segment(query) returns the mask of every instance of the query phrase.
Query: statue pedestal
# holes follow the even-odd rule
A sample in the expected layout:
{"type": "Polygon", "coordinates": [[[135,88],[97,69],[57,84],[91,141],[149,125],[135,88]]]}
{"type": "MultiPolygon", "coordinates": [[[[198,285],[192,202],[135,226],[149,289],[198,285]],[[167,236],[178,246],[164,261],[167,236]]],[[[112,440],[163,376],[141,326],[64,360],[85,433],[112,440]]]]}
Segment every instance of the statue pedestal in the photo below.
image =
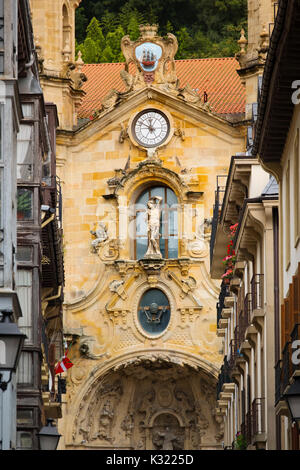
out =
{"type": "Polygon", "coordinates": [[[149,260],[147,259],[154,260],[159,260],[163,259],[162,255],[156,254],[148,254],[147,256],[146,254],[142,260],[149,260]]]}

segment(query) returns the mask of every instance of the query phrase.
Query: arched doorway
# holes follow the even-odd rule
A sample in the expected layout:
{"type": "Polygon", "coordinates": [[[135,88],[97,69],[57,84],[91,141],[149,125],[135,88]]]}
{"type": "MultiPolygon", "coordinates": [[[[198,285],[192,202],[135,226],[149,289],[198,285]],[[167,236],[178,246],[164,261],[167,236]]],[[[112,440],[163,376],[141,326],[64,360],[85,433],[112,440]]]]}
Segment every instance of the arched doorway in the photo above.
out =
{"type": "Polygon", "coordinates": [[[215,389],[215,379],[204,371],[194,370],[188,366],[179,365],[165,360],[150,360],[144,359],[136,363],[132,363],[113,371],[108,372],[95,383],[90,385],[79,407],[79,411],[73,426],[73,440],[71,447],[75,448],[100,449],[164,450],[168,449],[189,450],[207,448],[216,449],[221,447],[222,431],[215,417],[216,400],[215,389]]]}

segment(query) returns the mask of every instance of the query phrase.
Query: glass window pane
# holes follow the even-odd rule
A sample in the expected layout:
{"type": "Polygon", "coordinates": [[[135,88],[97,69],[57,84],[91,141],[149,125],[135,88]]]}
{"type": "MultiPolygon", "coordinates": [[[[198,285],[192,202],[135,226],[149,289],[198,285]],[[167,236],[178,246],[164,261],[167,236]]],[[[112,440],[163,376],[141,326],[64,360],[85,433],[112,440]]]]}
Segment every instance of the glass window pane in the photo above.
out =
{"type": "Polygon", "coordinates": [[[26,118],[33,117],[34,111],[34,107],[33,103],[25,103],[23,104],[22,105],[22,110],[24,118],[26,118]]]}
{"type": "Polygon", "coordinates": [[[168,241],[168,257],[171,258],[178,258],[178,238],[176,237],[170,237],[168,241]]]}
{"type": "Polygon", "coordinates": [[[32,449],[33,445],[32,433],[25,431],[18,431],[17,434],[17,448],[20,449],[32,449]]]}
{"type": "Polygon", "coordinates": [[[25,262],[28,261],[32,261],[32,247],[28,246],[18,246],[17,249],[16,257],[17,261],[25,262]]]}
{"type": "Polygon", "coordinates": [[[164,238],[162,237],[161,236],[159,244],[161,253],[163,258],[166,258],[166,243],[164,238]]]}
{"type": "Polygon", "coordinates": [[[33,381],[33,359],[32,354],[33,353],[29,352],[22,351],[19,362],[17,370],[17,382],[18,384],[27,385],[32,385],[33,381]]]}
{"type": "Polygon", "coordinates": [[[163,187],[151,187],[150,189],[151,197],[156,196],[162,197],[163,199],[163,205],[165,202],[165,188],[163,187]]]}
{"type": "Polygon", "coordinates": [[[167,202],[168,206],[176,205],[178,201],[177,202],[177,198],[174,192],[169,188],[167,188],[167,202]]]}
{"type": "Polygon", "coordinates": [[[137,238],[136,241],[136,255],[137,259],[142,259],[144,256],[147,250],[148,244],[148,239],[146,238],[137,238]]]}
{"type": "Polygon", "coordinates": [[[147,236],[147,217],[146,212],[137,212],[136,217],[136,234],[137,236],[141,236],[142,235],[147,236]]]}
{"type": "Polygon", "coordinates": [[[169,235],[177,235],[178,233],[178,214],[176,210],[170,210],[168,214],[169,218],[168,222],[169,226],[169,235]]]}
{"type": "Polygon", "coordinates": [[[144,192],[138,199],[136,204],[141,204],[142,206],[146,206],[147,202],[149,199],[149,190],[148,190],[144,192]]]}
{"type": "Polygon", "coordinates": [[[32,219],[33,215],[32,209],[33,201],[33,194],[31,190],[26,189],[22,188],[18,188],[17,195],[17,219],[20,220],[25,220],[32,219]]]}
{"type": "Polygon", "coordinates": [[[22,316],[18,320],[18,324],[23,333],[27,335],[27,339],[25,339],[25,343],[29,343],[33,341],[32,334],[32,270],[18,269],[16,278],[17,290],[19,300],[22,312],[22,316]]]}
{"type": "Polygon", "coordinates": [[[18,179],[26,180],[27,181],[32,179],[33,175],[33,152],[32,148],[33,130],[33,125],[21,125],[17,140],[17,164],[18,162],[17,175],[18,179]]]}
{"type": "Polygon", "coordinates": [[[33,410],[31,409],[18,409],[17,412],[17,425],[20,426],[33,425],[33,410]]]}

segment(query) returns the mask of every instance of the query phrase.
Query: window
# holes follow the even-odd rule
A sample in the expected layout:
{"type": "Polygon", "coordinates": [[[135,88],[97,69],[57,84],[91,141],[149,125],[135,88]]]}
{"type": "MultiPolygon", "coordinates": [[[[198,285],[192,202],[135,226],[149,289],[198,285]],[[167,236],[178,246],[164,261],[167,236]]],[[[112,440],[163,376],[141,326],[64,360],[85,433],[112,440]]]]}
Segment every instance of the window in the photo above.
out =
{"type": "Polygon", "coordinates": [[[162,291],[158,289],[150,289],[144,293],[140,302],[138,310],[138,319],[139,323],[144,331],[149,334],[155,336],[162,333],[167,327],[169,323],[170,319],[170,307],[168,299],[162,291]]]}
{"type": "Polygon", "coordinates": [[[34,342],[33,341],[32,311],[32,271],[27,269],[17,269],[17,291],[19,300],[22,312],[22,317],[20,317],[18,321],[18,325],[22,333],[26,334],[25,344],[34,342]]]}
{"type": "Polygon", "coordinates": [[[163,258],[178,258],[178,207],[177,198],[175,194],[170,188],[162,186],[154,186],[145,190],[136,201],[135,210],[135,251],[134,255],[136,259],[142,259],[146,252],[148,247],[147,226],[147,203],[151,197],[156,196],[162,197],[160,235],[161,233],[160,244],[160,248],[163,258]]]}
{"type": "Polygon", "coordinates": [[[17,193],[17,217],[18,221],[23,220],[31,220],[33,217],[33,191],[28,189],[22,188],[18,188],[17,193]]]}
{"type": "Polygon", "coordinates": [[[20,426],[32,426],[33,424],[33,409],[19,408],[17,411],[17,425],[20,426]]]}
{"type": "Polygon", "coordinates": [[[32,449],[33,447],[33,440],[32,433],[28,431],[18,431],[17,434],[17,448],[20,449],[32,449]]]}
{"type": "Polygon", "coordinates": [[[19,132],[17,138],[17,178],[26,181],[31,181],[33,177],[33,125],[25,124],[21,124],[19,132]]]}
{"type": "Polygon", "coordinates": [[[31,352],[22,351],[21,353],[19,362],[17,370],[17,381],[18,385],[29,386],[33,385],[33,356],[31,352]]]}
{"type": "Polygon", "coordinates": [[[23,262],[25,263],[32,262],[33,258],[33,247],[31,246],[26,246],[18,245],[17,247],[16,258],[18,262],[23,262]]]}

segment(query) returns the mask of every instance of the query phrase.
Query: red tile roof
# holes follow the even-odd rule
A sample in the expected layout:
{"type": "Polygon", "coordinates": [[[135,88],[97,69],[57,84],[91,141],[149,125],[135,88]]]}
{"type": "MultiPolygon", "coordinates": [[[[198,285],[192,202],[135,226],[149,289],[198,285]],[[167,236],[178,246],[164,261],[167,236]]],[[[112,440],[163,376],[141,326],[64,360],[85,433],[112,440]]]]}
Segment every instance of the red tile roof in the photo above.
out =
{"type": "MultiPolygon", "coordinates": [[[[243,113],[245,110],[245,89],[237,72],[239,65],[235,58],[209,58],[205,59],[175,60],[177,76],[180,81],[179,85],[181,88],[188,84],[203,97],[204,91],[208,96],[208,101],[212,109],[215,113],[222,114],[243,113]]],[[[111,89],[115,89],[121,92],[125,92],[125,86],[120,76],[120,72],[124,67],[124,63],[102,63],[100,64],[88,64],[84,65],[82,72],[86,74],[88,81],[84,83],[83,90],[87,92],[79,112],[79,118],[89,117],[95,111],[100,110],[102,99],[108,94],[111,89]]]]}

